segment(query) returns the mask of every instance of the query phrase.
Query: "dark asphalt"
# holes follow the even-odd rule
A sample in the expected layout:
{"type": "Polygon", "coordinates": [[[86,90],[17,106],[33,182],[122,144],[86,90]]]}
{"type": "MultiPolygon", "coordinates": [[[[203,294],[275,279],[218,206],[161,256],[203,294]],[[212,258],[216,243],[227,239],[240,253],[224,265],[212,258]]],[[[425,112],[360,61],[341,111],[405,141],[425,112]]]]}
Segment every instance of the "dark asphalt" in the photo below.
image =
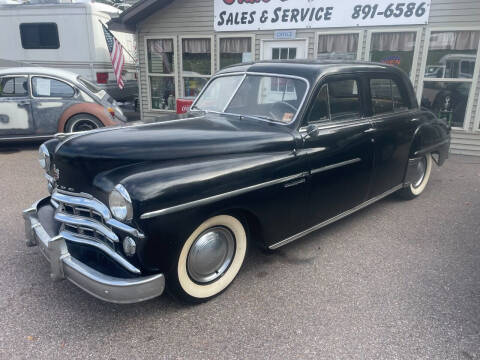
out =
{"type": "Polygon", "coordinates": [[[36,158],[36,150],[28,147],[18,150],[0,148],[1,183],[0,288],[0,359],[414,359],[480,359],[480,158],[453,156],[442,169],[435,168],[429,186],[421,198],[406,202],[390,197],[341,221],[268,255],[256,250],[252,251],[237,280],[223,295],[203,305],[187,306],[176,303],[166,296],[144,303],[125,306],[108,304],[95,299],[68,282],[51,283],[47,264],[37,248],[25,248],[21,211],[46,193],[46,184],[36,158]]]}

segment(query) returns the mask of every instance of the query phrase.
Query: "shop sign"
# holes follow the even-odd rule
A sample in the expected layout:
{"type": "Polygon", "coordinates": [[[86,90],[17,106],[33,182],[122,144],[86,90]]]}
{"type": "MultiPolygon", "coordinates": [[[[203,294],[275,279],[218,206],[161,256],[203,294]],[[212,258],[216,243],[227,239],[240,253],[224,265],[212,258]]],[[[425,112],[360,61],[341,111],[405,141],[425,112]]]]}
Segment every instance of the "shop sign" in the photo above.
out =
{"type": "Polygon", "coordinates": [[[276,30],[274,34],[274,39],[277,40],[295,40],[296,38],[296,30],[276,30]]]}
{"type": "Polygon", "coordinates": [[[214,0],[215,24],[215,31],[241,31],[264,30],[297,29],[340,27],[386,26],[401,25],[428,24],[431,0],[418,0],[393,2],[392,0],[262,0],[214,0]]]}

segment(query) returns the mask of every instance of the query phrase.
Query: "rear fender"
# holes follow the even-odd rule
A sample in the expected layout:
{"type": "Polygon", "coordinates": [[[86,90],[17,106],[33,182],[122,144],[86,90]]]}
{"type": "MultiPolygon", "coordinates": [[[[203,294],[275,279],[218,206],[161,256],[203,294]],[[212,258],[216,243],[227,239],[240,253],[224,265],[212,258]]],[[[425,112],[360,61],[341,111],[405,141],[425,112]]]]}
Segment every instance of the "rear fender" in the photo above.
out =
{"type": "Polygon", "coordinates": [[[58,123],[58,132],[60,133],[64,132],[67,121],[73,116],[80,114],[86,114],[91,115],[95,117],[101,121],[104,126],[111,126],[119,124],[115,121],[104,107],[96,103],[80,103],[71,106],[64,111],[61,116],[58,123]]]}

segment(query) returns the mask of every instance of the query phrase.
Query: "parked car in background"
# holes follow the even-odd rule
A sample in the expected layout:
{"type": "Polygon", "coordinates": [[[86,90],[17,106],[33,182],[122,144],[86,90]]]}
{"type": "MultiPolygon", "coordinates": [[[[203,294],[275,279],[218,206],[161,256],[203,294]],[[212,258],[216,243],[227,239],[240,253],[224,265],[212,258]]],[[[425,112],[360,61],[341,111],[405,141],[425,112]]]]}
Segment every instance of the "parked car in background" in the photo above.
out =
{"type": "Polygon", "coordinates": [[[146,125],[107,129],[48,141],[40,147],[40,164],[46,172],[51,196],[41,200],[24,212],[28,246],[38,245],[50,262],[52,278],[68,279],[92,295],[107,301],[125,303],[146,300],[162,294],[166,283],[172,293],[184,300],[195,303],[208,300],[224,291],[236,277],[244,262],[248,246],[254,244],[274,250],[359,210],[395,192],[408,200],[423,194],[429,180],[433,164],[443,165],[448,156],[450,137],[448,126],[429,112],[419,108],[410,80],[403,71],[389,65],[349,62],[265,62],[235,66],[224,69],[210,80],[192,106],[190,118],[146,125]]]}
{"type": "MultiPolygon", "coordinates": [[[[113,18],[118,16],[122,10],[106,4],[88,1],[67,3],[60,0],[32,0],[25,4],[5,5],[0,5],[0,34],[0,49],[9,51],[0,51],[0,69],[4,60],[10,62],[16,62],[17,66],[36,66],[56,68],[71,71],[94,83],[102,89],[107,91],[116,101],[132,101],[138,94],[137,71],[135,61],[125,51],[125,62],[123,74],[124,90],[118,88],[101,23],[105,24],[113,18]]],[[[136,45],[133,34],[111,31],[130,54],[135,54],[136,45]]]]}
{"type": "Polygon", "coordinates": [[[0,140],[12,140],[22,138],[48,138],[59,132],[74,132],[90,130],[101,127],[121,124],[127,121],[122,111],[109,94],[81,76],[67,71],[45,68],[13,68],[0,71],[0,140]]]}

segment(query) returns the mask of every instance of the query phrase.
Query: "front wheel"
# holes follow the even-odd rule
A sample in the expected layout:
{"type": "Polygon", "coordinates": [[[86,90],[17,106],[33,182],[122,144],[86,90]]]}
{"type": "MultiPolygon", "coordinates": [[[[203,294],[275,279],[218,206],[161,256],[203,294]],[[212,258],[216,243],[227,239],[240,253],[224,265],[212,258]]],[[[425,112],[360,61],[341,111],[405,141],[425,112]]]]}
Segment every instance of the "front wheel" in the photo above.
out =
{"type": "Polygon", "coordinates": [[[417,197],[423,193],[428,183],[431,173],[433,162],[432,157],[430,153],[423,156],[418,163],[416,169],[416,175],[410,185],[399,191],[399,195],[405,199],[409,200],[417,197]]]}
{"type": "Polygon", "coordinates": [[[177,258],[177,262],[167,277],[167,282],[169,289],[173,294],[181,299],[191,303],[199,303],[204,302],[222,293],[235,279],[244,261],[247,248],[247,236],[243,224],[236,218],[226,215],[221,215],[210,218],[199,226],[184,243],[177,258]]]}

